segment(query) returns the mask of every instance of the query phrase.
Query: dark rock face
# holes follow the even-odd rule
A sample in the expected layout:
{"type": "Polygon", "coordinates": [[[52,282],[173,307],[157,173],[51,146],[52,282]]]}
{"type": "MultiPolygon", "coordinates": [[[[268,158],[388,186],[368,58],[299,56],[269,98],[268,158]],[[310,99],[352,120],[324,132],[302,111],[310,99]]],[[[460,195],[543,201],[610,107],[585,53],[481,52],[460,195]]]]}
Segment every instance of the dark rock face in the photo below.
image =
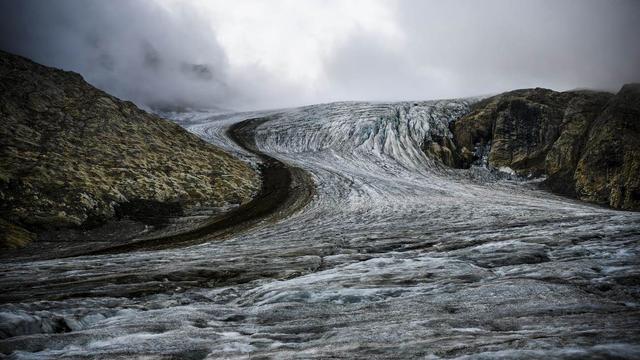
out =
{"type": "Polygon", "coordinates": [[[616,95],[601,92],[583,91],[557,92],[539,88],[513,91],[486,99],[474,105],[471,112],[453,123],[452,130],[458,153],[478,152],[489,146],[488,164],[494,168],[508,167],[520,175],[527,176],[547,175],[546,184],[552,191],[620,209],[640,209],[639,194],[640,162],[639,158],[640,84],[627,85],[616,95]]]}
{"type": "Polygon", "coordinates": [[[612,96],[606,94],[588,97],[580,96],[572,98],[566,105],[560,134],[547,154],[545,160],[545,171],[547,175],[546,184],[556,192],[571,196],[576,196],[574,177],[574,173],[581,156],[594,120],[606,105],[612,96]]]}
{"type": "Polygon", "coordinates": [[[423,151],[431,157],[436,158],[444,164],[450,167],[464,168],[468,168],[473,160],[473,154],[465,148],[461,150],[456,146],[452,138],[445,136],[439,136],[431,133],[431,139],[425,142],[423,146],[423,151]]]}
{"type": "Polygon", "coordinates": [[[507,166],[522,172],[528,172],[533,175],[539,175],[544,169],[544,157],[558,136],[562,119],[561,110],[554,106],[550,106],[523,98],[514,98],[503,101],[498,104],[491,149],[489,156],[489,161],[498,166],[507,166]]]}
{"type": "MultiPolygon", "coordinates": [[[[80,75],[46,67],[12,54],[0,52],[0,206],[0,219],[26,229],[34,229],[88,226],[124,214],[141,217],[154,211],[164,214],[180,213],[185,206],[221,206],[249,201],[259,187],[258,175],[245,163],[208,144],[177,125],[140,110],[132,103],[119,100],[87,84],[80,75]]],[[[18,234],[12,226],[11,233],[18,234]]]]}
{"type": "Polygon", "coordinates": [[[604,110],[595,120],[588,134],[588,138],[575,172],[576,192],[580,198],[589,201],[606,204],[615,208],[640,210],[640,84],[624,85],[620,92],[609,102],[604,110]]]}

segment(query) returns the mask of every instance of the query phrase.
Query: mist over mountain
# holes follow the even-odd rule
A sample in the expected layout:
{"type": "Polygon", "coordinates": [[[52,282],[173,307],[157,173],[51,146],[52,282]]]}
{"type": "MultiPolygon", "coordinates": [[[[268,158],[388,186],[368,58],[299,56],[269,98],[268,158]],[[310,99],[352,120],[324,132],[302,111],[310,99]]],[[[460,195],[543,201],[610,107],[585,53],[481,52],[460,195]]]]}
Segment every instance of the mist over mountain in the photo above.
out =
{"type": "Polygon", "coordinates": [[[0,311],[0,358],[14,359],[372,359],[640,359],[640,41],[640,0],[511,0],[0,0],[0,311]]]}
{"type": "Polygon", "coordinates": [[[53,2],[0,0],[0,48],[26,56],[44,64],[78,72],[91,83],[117,96],[147,107],[218,107],[239,109],[280,107],[340,100],[393,100],[447,98],[494,93],[519,88],[540,86],[560,90],[587,88],[616,91],[625,83],[640,80],[640,49],[635,38],[640,31],[640,3],[636,1],[482,1],[304,1],[176,1],[172,0],[104,1],[61,0],[53,2]]]}

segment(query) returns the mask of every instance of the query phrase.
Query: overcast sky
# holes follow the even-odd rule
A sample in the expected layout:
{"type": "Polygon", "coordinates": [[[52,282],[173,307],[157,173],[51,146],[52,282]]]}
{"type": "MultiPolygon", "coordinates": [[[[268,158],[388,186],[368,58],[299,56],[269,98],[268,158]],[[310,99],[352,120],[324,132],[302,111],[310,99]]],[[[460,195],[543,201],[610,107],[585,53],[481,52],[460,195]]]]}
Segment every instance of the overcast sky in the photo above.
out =
{"type": "Polygon", "coordinates": [[[427,1],[323,0],[68,0],[0,0],[0,49],[20,54],[44,64],[79,72],[91,83],[121,98],[132,100],[143,106],[180,105],[234,109],[272,108],[341,100],[414,100],[471,96],[537,86],[555,89],[592,88],[616,91],[623,83],[640,81],[640,0],[427,1]]]}

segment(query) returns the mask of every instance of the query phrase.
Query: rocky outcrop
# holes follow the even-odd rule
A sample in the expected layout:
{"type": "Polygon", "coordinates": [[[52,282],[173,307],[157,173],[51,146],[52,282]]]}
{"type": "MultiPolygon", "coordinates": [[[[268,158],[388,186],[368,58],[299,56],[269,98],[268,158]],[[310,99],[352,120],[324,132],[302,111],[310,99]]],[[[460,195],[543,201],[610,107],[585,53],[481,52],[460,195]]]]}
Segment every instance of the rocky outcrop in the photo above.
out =
{"type": "Polygon", "coordinates": [[[467,168],[472,164],[474,155],[473,153],[466,148],[459,149],[453,141],[452,137],[446,136],[439,136],[435,134],[430,134],[432,138],[424,142],[423,146],[423,150],[429,157],[437,159],[442,163],[450,167],[463,168],[467,168]]]}
{"type": "Polygon", "coordinates": [[[606,204],[615,208],[640,210],[640,84],[624,85],[620,92],[609,102],[604,110],[595,120],[592,125],[574,175],[576,192],[581,199],[598,203],[606,204]]]}
{"type": "Polygon", "coordinates": [[[474,153],[477,159],[488,149],[487,163],[490,167],[507,169],[523,176],[547,176],[545,183],[552,191],[620,209],[639,209],[640,141],[638,130],[640,118],[640,84],[627,85],[616,95],[601,92],[585,91],[558,92],[539,88],[513,91],[486,99],[475,104],[470,113],[454,122],[451,127],[456,151],[461,154],[474,153]]]}
{"type": "Polygon", "coordinates": [[[80,75],[46,67],[12,54],[0,52],[0,115],[2,122],[0,129],[0,213],[6,233],[23,234],[14,227],[32,230],[64,227],[92,226],[118,216],[147,220],[157,213],[160,217],[178,215],[186,208],[201,206],[217,207],[248,202],[259,187],[258,175],[249,166],[207,143],[175,124],[138,109],[133,103],[122,101],[87,84],[80,75]]]}

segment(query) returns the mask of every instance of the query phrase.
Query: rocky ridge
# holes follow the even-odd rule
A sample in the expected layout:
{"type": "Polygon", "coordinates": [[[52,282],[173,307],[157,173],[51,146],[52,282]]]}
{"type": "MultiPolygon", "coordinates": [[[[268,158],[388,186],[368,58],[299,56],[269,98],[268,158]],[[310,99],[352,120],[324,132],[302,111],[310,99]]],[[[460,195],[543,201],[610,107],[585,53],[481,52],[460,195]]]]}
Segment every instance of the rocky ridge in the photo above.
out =
{"type": "Polygon", "coordinates": [[[0,115],[3,125],[0,129],[0,210],[2,239],[15,247],[34,237],[27,230],[38,232],[43,229],[74,227],[93,227],[113,218],[128,218],[153,225],[167,217],[181,215],[185,210],[203,206],[221,208],[248,202],[259,187],[258,175],[250,166],[209,144],[175,124],[139,109],[133,103],[120,100],[86,83],[80,75],[40,65],[16,55],[0,51],[0,115]]]}
{"type": "Polygon", "coordinates": [[[450,137],[430,146],[427,151],[449,166],[467,168],[474,162],[484,162],[490,167],[528,177],[546,176],[545,185],[554,192],[575,197],[582,200],[621,209],[640,210],[640,84],[625,85],[616,95],[603,92],[585,91],[558,92],[542,88],[516,90],[485,99],[474,104],[471,112],[452,122],[450,137]]]}

